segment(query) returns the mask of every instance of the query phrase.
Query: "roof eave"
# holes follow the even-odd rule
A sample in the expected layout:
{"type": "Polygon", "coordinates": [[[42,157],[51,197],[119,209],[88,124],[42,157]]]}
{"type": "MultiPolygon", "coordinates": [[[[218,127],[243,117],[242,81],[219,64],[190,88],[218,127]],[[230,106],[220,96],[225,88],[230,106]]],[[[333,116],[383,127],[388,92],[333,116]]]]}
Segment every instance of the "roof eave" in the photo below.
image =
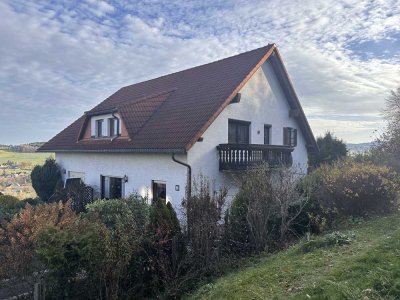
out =
{"type": "Polygon", "coordinates": [[[143,148],[131,149],[133,148],[127,149],[95,149],[91,150],[83,149],[40,149],[40,148],[36,150],[36,152],[49,153],[55,153],[59,152],[66,153],[118,153],[164,153],[173,154],[171,153],[180,154],[185,154],[186,150],[182,148],[168,148],[164,149],[154,148],[143,148]]]}

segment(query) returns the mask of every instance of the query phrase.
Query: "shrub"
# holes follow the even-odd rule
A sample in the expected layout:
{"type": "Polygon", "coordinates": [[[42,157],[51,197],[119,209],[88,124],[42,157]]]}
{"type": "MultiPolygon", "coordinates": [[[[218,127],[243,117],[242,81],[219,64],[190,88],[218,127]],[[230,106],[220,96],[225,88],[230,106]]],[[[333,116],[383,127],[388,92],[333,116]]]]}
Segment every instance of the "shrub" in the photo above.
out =
{"type": "Polygon", "coordinates": [[[35,206],[41,203],[39,198],[35,198],[37,199],[28,198],[23,200],[19,200],[19,199],[13,196],[7,195],[0,195],[0,228],[5,228],[5,227],[9,221],[11,221],[12,217],[22,209],[28,204],[32,205],[30,206],[35,206]]]}
{"type": "Polygon", "coordinates": [[[331,166],[325,165],[320,168],[318,174],[321,178],[321,183],[319,197],[324,206],[338,211],[338,213],[344,216],[365,216],[371,214],[384,214],[392,211],[397,208],[397,191],[399,184],[398,175],[388,167],[375,165],[370,163],[356,163],[349,159],[340,161],[331,166]]]}
{"type": "Polygon", "coordinates": [[[337,216],[337,211],[332,203],[321,201],[323,192],[323,182],[321,173],[321,169],[316,169],[315,171],[300,179],[297,185],[297,190],[308,199],[308,200],[301,214],[297,220],[300,228],[299,232],[319,233],[331,227],[337,216]]]}
{"type": "Polygon", "coordinates": [[[268,249],[272,247],[282,247],[286,241],[288,234],[294,222],[302,210],[306,202],[306,198],[300,195],[296,188],[297,177],[292,170],[285,168],[270,169],[265,165],[261,165],[256,168],[248,170],[244,175],[241,187],[232,204],[229,211],[227,221],[229,232],[230,244],[241,251],[245,252],[270,250],[268,249]]]}
{"type": "Polygon", "coordinates": [[[222,212],[225,202],[227,191],[225,188],[218,191],[212,188],[209,179],[204,176],[200,175],[194,180],[191,198],[185,199],[184,204],[186,212],[187,222],[186,227],[190,253],[194,263],[198,268],[206,270],[216,267],[218,262],[221,248],[222,230],[221,231],[222,212]]]}
{"type": "Polygon", "coordinates": [[[318,146],[319,150],[318,152],[309,154],[309,162],[310,166],[314,167],[318,167],[320,165],[325,163],[330,164],[337,160],[346,156],[347,152],[346,144],[342,140],[335,137],[332,133],[328,131],[323,137],[318,137],[316,141],[318,146]]]}
{"type": "Polygon", "coordinates": [[[0,195],[0,228],[1,228],[7,225],[5,224],[10,221],[13,215],[18,211],[18,207],[19,199],[13,196],[9,195],[0,195]]]}
{"type": "Polygon", "coordinates": [[[316,249],[322,248],[326,248],[336,246],[341,246],[349,244],[354,240],[355,236],[356,235],[352,232],[348,232],[346,233],[338,231],[333,232],[317,238],[306,241],[305,243],[301,244],[300,249],[303,252],[310,252],[316,249]]]}
{"type": "Polygon", "coordinates": [[[43,166],[38,166],[40,165],[35,166],[31,173],[31,177],[32,185],[36,193],[42,201],[47,202],[54,192],[58,183],[61,181],[61,175],[60,170],[58,165],[53,158],[48,158],[45,162],[43,166]]]}
{"type": "Polygon", "coordinates": [[[62,230],[52,225],[41,230],[38,236],[37,251],[39,257],[46,269],[46,290],[47,294],[56,299],[65,298],[69,299],[86,298],[96,298],[96,285],[93,280],[93,267],[94,263],[100,256],[100,252],[102,248],[102,237],[99,235],[103,232],[97,227],[81,221],[76,223],[76,226],[62,230]]]}
{"type": "Polygon", "coordinates": [[[0,205],[2,208],[12,210],[10,209],[15,209],[19,201],[19,199],[13,196],[9,195],[0,195],[0,205]]]}
{"type": "Polygon", "coordinates": [[[38,269],[38,263],[36,254],[37,236],[42,229],[49,226],[54,226],[61,229],[68,228],[74,224],[78,217],[70,208],[70,203],[63,204],[59,203],[46,204],[35,207],[28,205],[12,218],[10,222],[6,224],[5,228],[0,230],[0,277],[7,278],[11,276],[20,276],[31,275],[32,271],[38,269]]]}
{"type": "Polygon", "coordinates": [[[144,234],[145,229],[148,224],[149,210],[148,200],[138,195],[134,194],[129,197],[130,198],[122,199],[99,200],[87,205],[87,212],[86,216],[88,219],[99,220],[108,228],[113,229],[120,227],[128,227],[135,228],[136,231],[144,234]]]}
{"type": "MultiPolygon", "coordinates": [[[[141,269],[146,269],[151,270],[142,278],[143,282],[146,287],[142,293],[142,297],[156,296],[162,294],[169,297],[175,296],[181,293],[182,282],[180,277],[184,272],[183,260],[186,254],[184,241],[179,221],[173,208],[170,202],[165,203],[162,199],[154,202],[150,208],[150,215],[147,238],[143,244],[143,249],[147,256],[142,259],[141,269]]],[[[143,273],[139,274],[135,272],[137,278],[143,277],[143,273]]]]}
{"type": "MultiPolygon", "coordinates": [[[[147,227],[149,223],[149,207],[146,199],[136,195],[134,195],[127,199],[99,200],[91,204],[87,205],[88,212],[85,216],[92,222],[98,222],[101,233],[101,247],[94,249],[95,253],[93,263],[95,271],[93,275],[101,283],[98,289],[106,294],[106,299],[116,299],[124,296],[124,292],[133,288],[137,282],[138,278],[129,274],[130,266],[136,260],[142,260],[139,254],[143,247],[144,240],[147,234],[147,227]]],[[[137,289],[139,289],[140,284],[138,284],[137,289]]]]}

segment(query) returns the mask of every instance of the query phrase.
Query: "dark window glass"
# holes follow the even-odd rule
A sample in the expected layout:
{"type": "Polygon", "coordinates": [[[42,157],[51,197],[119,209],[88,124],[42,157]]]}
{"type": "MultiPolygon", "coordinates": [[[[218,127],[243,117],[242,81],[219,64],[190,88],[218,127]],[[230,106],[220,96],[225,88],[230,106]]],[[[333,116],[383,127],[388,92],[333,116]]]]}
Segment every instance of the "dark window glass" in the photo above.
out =
{"type": "Polygon", "coordinates": [[[293,147],[297,146],[297,129],[291,128],[289,127],[285,127],[283,130],[283,144],[289,146],[293,147]]]}
{"type": "Polygon", "coordinates": [[[166,201],[166,183],[164,182],[157,181],[153,181],[152,184],[153,198],[153,202],[159,200],[166,201]]]}
{"type": "Polygon", "coordinates": [[[109,118],[109,135],[110,137],[115,135],[115,118],[109,118]]]}
{"type": "Polygon", "coordinates": [[[249,144],[249,135],[250,123],[248,122],[232,120],[228,120],[228,143],[249,144]]]}
{"type": "Polygon", "coordinates": [[[264,144],[270,144],[271,142],[270,137],[271,125],[264,125],[264,144]]]}
{"type": "Polygon", "coordinates": [[[115,199],[122,198],[122,178],[115,177],[101,176],[101,197],[105,199],[115,199]]]}
{"type": "Polygon", "coordinates": [[[97,137],[101,137],[103,136],[102,132],[102,128],[103,120],[97,120],[96,123],[96,135],[97,137]]]}

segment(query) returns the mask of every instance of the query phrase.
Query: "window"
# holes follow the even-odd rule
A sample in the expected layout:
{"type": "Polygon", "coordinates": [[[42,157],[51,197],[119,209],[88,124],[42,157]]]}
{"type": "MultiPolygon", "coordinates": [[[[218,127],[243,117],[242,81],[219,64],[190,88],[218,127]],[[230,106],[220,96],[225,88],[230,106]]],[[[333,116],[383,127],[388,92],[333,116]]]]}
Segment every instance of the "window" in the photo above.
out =
{"type": "Polygon", "coordinates": [[[228,120],[228,143],[243,144],[249,144],[250,140],[249,139],[250,126],[250,122],[234,120],[228,120]]]}
{"type": "Polygon", "coordinates": [[[80,178],[84,183],[85,179],[85,174],[84,172],[68,171],[68,178],[80,178]]]}
{"type": "Polygon", "coordinates": [[[116,118],[110,118],[108,119],[109,123],[109,135],[110,137],[115,136],[119,135],[118,134],[118,119],[116,118]]]}
{"type": "Polygon", "coordinates": [[[119,177],[101,176],[101,198],[110,199],[115,199],[122,198],[123,193],[122,188],[123,190],[122,178],[119,177]]]}
{"type": "Polygon", "coordinates": [[[166,202],[166,183],[163,181],[159,181],[153,180],[152,183],[153,200],[153,204],[155,200],[156,201],[161,200],[166,202]]]}
{"type": "Polygon", "coordinates": [[[270,140],[271,134],[271,125],[264,125],[264,144],[266,144],[266,145],[271,143],[271,138],[270,140]]]}
{"type": "Polygon", "coordinates": [[[289,127],[284,127],[283,130],[283,144],[288,146],[293,147],[297,146],[297,129],[296,129],[289,127]]]}
{"type": "Polygon", "coordinates": [[[103,135],[102,133],[103,121],[101,118],[100,120],[96,120],[96,137],[102,137],[103,135]]]}

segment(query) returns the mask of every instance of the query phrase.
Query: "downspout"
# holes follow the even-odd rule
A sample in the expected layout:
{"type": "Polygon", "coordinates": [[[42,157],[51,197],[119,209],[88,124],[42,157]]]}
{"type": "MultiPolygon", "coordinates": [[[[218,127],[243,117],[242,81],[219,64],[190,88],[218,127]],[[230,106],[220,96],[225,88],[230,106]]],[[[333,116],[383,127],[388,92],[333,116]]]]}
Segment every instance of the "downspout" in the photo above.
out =
{"type": "Polygon", "coordinates": [[[175,153],[172,153],[172,159],[173,161],[186,167],[187,167],[188,171],[187,188],[187,198],[190,198],[191,196],[191,184],[192,172],[191,167],[190,165],[176,159],[175,157],[175,153]]]}
{"type": "Polygon", "coordinates": [[[120,121],[118,117],[116,115],[115,117],[115,112],[113,112],[110,114],[114,117],[113,118],[117,119],[117,135],[111,139],[111,142],[120,135],[119,129],[120,127],[120,121]]]}

